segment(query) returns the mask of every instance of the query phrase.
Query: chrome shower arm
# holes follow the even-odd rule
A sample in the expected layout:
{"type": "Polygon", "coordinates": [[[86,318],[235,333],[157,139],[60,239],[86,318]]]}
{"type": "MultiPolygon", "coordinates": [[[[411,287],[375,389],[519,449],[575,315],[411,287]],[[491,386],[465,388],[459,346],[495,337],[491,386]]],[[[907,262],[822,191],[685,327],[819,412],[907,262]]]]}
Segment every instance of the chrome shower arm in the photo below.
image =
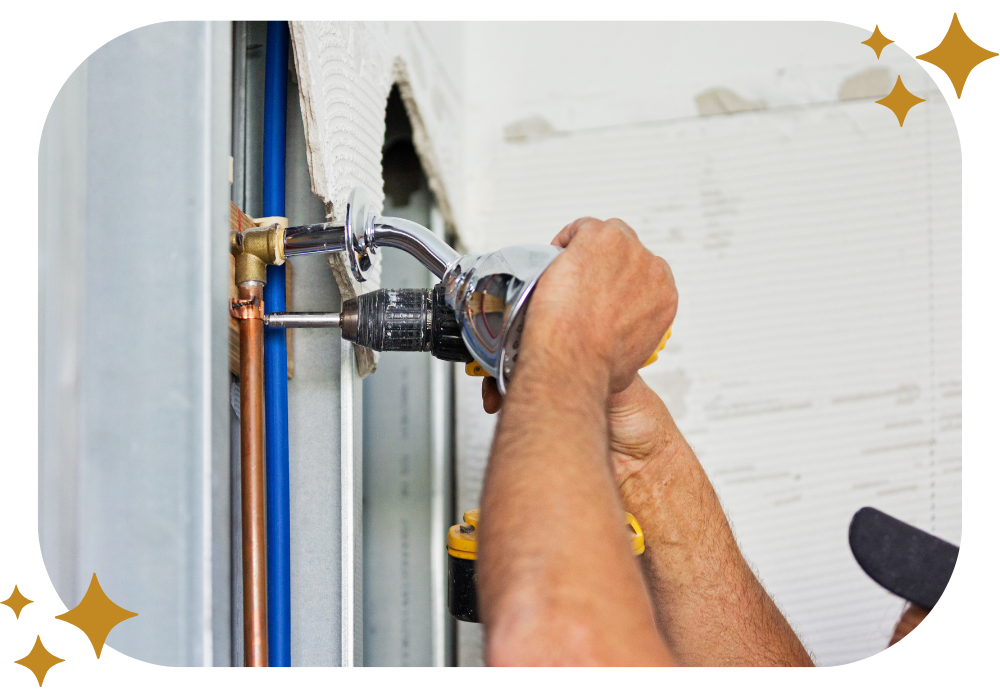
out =
{"type": "Polygon", "coordinates": [[[286,228],[284,235],[284,256],[289,257],[299,255],[318,253],[331,253],[346,250],[346,227],[344,222],[324,222],[286,228]]]}
{"type": "Polygon", "coordinates": [[[458,253],[430,230],[414,222],[400,218],[378,216],[374,207],[361,188],[355,188],[349,196],[345,221],[321,223],[285,228],[284,233],[284,255],[289,257],[298,255],[347,251],[353,275],[360,283],[365,280],[364,274],[371,266],[370,254],[378,247],[392,247],[410,254],[440,279],[452,263],[460,257],[458,253]]]}
{"type": "Polygon", "coordinates": [[[416,259],[438,278],[442,278],[450,265],[460,257],[454,249],[428,229],[410,220],[392,217],[378,217],[376,221],[371,241],[375,247],[389,247],[404,251],[416,259]]]}

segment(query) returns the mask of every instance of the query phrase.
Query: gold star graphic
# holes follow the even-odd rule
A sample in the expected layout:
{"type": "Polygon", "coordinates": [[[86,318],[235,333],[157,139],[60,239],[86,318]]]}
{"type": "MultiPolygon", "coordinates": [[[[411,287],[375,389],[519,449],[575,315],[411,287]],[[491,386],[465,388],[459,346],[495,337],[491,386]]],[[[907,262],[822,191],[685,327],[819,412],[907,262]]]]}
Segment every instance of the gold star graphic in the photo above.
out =
{"type": "Polygon", "coordinates": [[[925,100],[910,93],[902,83],[901,77],[897,76],[897,80],[892,90],[889,95],[876,102],[887,107],[896,115],[901,127],[909,110],[914,106],[925,101],[925,100]]]}
{"type": "Polygon", "coordinates": [[[877,25],[872,35],[868,40],[861,42],[862,44],[867,45],[876,53],[877,59],[880,58],[881,51],[890,44],[895,42],[882,35],[877,25]]]}
{"type": "Polygon", "coordinates": [[[48,652],[41,642],[40,636],[36,636],[36,641],[32,649],[27,656],[14,662],[27,668],[33,672],[41,688],[44,679],[48,671],[55,665],[64,661],[48,652]]]}
{"type": "Polygon", "coordinates": [[[956,13],[948,30],[942,42],[934,49],[915,58],[935,65],[945,72],[955,87],[958,98],[961,98],[965,82],[974,67],[986,60],[999,55],[975,44],[966,34],[960,24],[956,13]]]}
{"type": "Polygon", "coordinates": [[[16,584],[13,592],[7,600],[0,602],[0,604],[6,605],[14,611],[16,619],[19,619],[19,615],[22,609],[27,605],[33,602],[22,595],[19,591],[16,584]]]}
{"type": "Polygon", "coordinates": [[[118,606],[106,596],[99,583],[95,573],[87,592],[78,606],[56,618],[67,622],[81,629],[90,640],[99,659],[105,642],[110,631],[119,623],[137,615],[118,606]]]}

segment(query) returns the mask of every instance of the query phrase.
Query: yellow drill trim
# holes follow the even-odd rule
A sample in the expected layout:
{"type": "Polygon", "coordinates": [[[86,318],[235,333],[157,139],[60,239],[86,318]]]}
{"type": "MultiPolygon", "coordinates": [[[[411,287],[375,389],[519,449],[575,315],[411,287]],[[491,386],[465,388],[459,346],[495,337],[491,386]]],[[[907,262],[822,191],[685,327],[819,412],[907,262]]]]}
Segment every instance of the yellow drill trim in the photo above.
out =
{"type": "Polygon", "coordinates": [[[478,541],[478,532],[473,527],[469,533],[462,531],[462,525],[454,525],[448,530],[447,541],[447,546],[449,555],[459,558],[475,560],[477,557],[478,541]]]}
{"type": "Polygon", "coordinates": [[[642,554],[645,548],[644,543],[644,535],[640,525],[631,513],[625,512],[626,522],[633,531],[629,533],[630,539],[630,543],[633,555],[637,556],[642,554]]]}
{"type": "Polygon", "coordinates": [[[482,377],[491,376],[477,361],[473,361],[466,364],[465,371],[468,376],[477,377],[482,377]]]}
{"type": "Polygon", "coordinates": [[[667,341],[671,337],[672,325],[668,328],[657,348],[651,356],[642,366],[643,368],[655,362],[658,358],[659,352],[663,350],[667,341]]]}
{"type": "Polygon", "coordinates": [[[466,512],[464,516],[464,524],[453,525],[449,530],[447,536],[447,545],[450,555],[468,559],[475,559],[478,545],[478,532],[479,510],[475,509],[466,512]]]}
{"type": "Polygon", "coordinates": [[[477,559],[477,552],[468,552],[449,548],[447,551],[449,556],[459,559],[463,559],[467,560],[476,561],[477,559]]]}
{"type": "MultiPolygon", "coordinates": [[[[450,528],[447,535],[447,547],[449,556],[461,559],[477,560],[478,540],[479,509],[468,510],[464,515],[464,523],[455,525],[450,528]]],[[[630,530],[629,535],[631,552],[636,556],[641,555],[645,550],[643,530],[633,515],[625,512],[625,521],[630,530]]]]}
{"type": "Polygon", "coordinates": [[[466,523],[474,528],[478,528],[480,512],[480,509],[471,509],[464,513],[463,519],[466,523]]]}

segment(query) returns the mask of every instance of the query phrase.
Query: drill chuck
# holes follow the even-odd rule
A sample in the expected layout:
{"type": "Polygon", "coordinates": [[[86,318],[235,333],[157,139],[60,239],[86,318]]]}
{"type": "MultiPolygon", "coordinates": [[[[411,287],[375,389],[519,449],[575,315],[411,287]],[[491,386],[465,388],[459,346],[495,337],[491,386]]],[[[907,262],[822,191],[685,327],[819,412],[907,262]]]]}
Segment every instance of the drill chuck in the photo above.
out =
{"type": "Polygon", "coordinates": [[[347,301],[343,304],[341,323],[343,337],[351,342],[380,351],[431,351],[431,316],[430,309],[431,290],[411,289],[379,289],[347,301]]]}
{"type": "Polygon", "coordinates": [[[437,358],[450,361],[468,362],[472,360],[461,337],[459,324],[454,313],[444,300],[444,287],[440,284],[432,289],[379,289],[344,302],[340,322],[343,337],[351,342],[379,351],[430,352],[437,358]]]}

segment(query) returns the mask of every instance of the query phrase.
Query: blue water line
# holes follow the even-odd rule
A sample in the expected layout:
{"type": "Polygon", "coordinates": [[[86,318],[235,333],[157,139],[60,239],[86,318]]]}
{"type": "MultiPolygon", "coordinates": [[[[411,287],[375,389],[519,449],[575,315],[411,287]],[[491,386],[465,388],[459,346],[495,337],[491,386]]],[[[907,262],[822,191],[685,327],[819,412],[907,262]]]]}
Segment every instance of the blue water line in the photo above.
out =
{"type": "MultiPolygon", "coordinates": [[[[285,329],[266,328],[264,338],[267,540],[268,656],[269,666],[290,666],[290,530],[287,353],[285,329]]],[[[286,104],[289,32],[287,22],[267,22],[265,78],[263,156],[263,216],[285,216],[286,104]]],[[[285,267],[268,266],[264,297],[265,313],[285,312],[285,267]]]]}

